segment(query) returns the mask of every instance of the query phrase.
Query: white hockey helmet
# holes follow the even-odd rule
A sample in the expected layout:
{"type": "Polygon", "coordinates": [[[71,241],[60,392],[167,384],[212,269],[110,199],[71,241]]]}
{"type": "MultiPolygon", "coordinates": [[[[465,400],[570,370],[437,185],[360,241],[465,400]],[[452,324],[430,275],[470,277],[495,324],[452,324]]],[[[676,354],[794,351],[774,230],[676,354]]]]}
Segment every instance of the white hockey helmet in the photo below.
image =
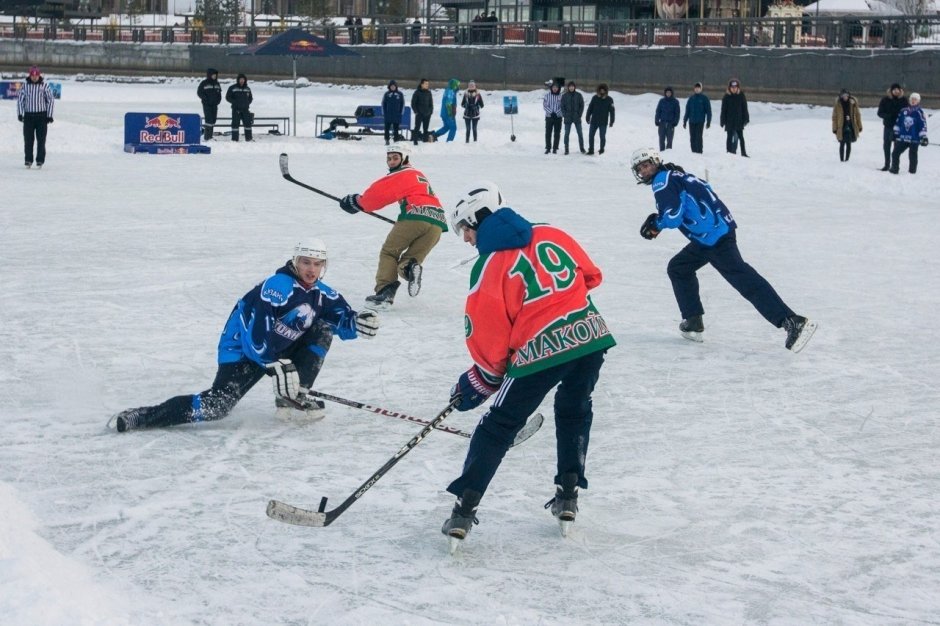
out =
{"type": "Polygon", "coordinates": [[[407,143],[397,142],[387,146],[386,147],[386,154],[397,153],[401,155],[402,161],[404,163],[408,163],[411,151],[407,143]]]}
{"type": "Polygon", "coordinates": [[[305,238],[294,245],[292,260],[296,267],[299,257],[308,257],[325,261],[320,277],[321,279],[325,275],[328,263],[328,252],[326,244],[320,238],[305,238]]]}
{"type": "Polygon", "coordinates": [[[456,235],[461,237],[464,228],[476,229],[484,218],[494,213],[503,206],[504,200],[498,187],[495,183],[488,181],[480,181],[470,186],[460,197],[451,213],[451,224],[456,235]]]}
{"type": "Polygon", "coordinates": [[[662,158],[659,152],[652,148],[642,148],[634,151],[631,157],[631,170],[637,181],[642,184],[651,184],[653,178],[645,179],[639,174],[637,167],[642,163],[651,162],[658,166],[662,164],[662,158]]]}

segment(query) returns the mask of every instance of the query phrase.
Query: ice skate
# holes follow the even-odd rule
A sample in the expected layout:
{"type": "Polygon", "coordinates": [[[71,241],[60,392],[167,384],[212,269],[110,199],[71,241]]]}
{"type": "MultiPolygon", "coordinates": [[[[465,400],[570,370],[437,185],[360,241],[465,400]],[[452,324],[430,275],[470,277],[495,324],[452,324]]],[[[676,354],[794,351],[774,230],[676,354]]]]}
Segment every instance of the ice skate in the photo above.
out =
{"type": "Polygon", "coordinates": [[[783,327],[787,332],[787,338],[785,343],[785,347],[795,353],[799,352],[804,348],[815,332],[818,325],[816,322],[799,315],[793,315],[784,320],[783,327]]]}
{"type": "Polygon", "coordinates": [[[476,516],[476,510],[482,496],[479,492],[467,489],[463,493],[462,497],[458,498],[454,505],[451,515],[444,523],[442,527],[442,533],[448,537],[450,555],[455,553],[471,530],[473,525],[478,523],[476,516]]]}
{"type": "Polygon", "coordinates": [[[115,424],[116,430],[120,433],[139,428],[139,423],[140,409],[128,409],[118,414],[112,418],[115,424]]]}
{"type": "Polygon", "coordinates": [[[378,293],[366,297],[365,299],[367,308],[378,311],[388,310],[393,303],[396,292],[400,285],[400,281],[396,281],[381,288],[378,293]]]}
{"type": "Polygon", "coordinates": [[[680,333],[685,338],[689,340],[701,343],[704,339],[703,338],[704,327],[701,314],[696,316],[692,316],[682,321],[679,326],[680,333]]]}
{"type": "Polygon", "coordinates": [[[571,525],[574,521],[578,510],[577,500],[578,496],[578,473],[564,473],[561,477],[561,484],[556,486],[556,493],[554,498],[545,504],[545,508],[550,508],[553,516],[558,520],[562,536],[567,537],[571,525]]]}
{"type": "Polygon", "coordinates": [[[318,421],[323,419],[326,414],[324,402],[318,399],[310,397],[306,389],[301,389],[296,399],[291,401],[281,397],[275,397],[276,415],[279,419],[288,420],[318,421]]]}
{"type": "Polygon", "coordinates": [[[415,298],[419,293],[421,288],[421,280],[423,272],[422,266],[415,259],[411,259],[404,269],[403,273],[405,278],[408,282],[408,295],[415,298]]]}

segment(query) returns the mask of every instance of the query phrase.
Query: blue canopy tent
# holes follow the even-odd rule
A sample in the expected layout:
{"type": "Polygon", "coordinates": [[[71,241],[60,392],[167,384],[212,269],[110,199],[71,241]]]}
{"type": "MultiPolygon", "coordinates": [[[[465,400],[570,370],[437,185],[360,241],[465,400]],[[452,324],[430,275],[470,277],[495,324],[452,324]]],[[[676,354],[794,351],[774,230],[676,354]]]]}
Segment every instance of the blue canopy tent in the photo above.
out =
{"type": "Polygon", "coordinates": [[[293,135],[296,136],[297,121],[296,117],[297,57],[360,56],[356,52],[349,50],[329,41],[298,28],[292,28],[270,38],[265,42],[247,47],[238,51],[229,53],[235,55],[288,56],[292,57],[293,71],[293,135]]]}

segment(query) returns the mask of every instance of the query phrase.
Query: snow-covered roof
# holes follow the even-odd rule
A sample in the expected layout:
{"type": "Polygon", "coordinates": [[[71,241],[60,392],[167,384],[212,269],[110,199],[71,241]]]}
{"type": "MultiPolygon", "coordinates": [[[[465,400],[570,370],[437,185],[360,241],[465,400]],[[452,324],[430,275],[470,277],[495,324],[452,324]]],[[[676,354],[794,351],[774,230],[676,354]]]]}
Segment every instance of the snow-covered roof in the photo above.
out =
{"type": "Polygon", "coordinates": [[[817,2],[803,7],[803,13],[807,15],[841,16],[846,15],[902,15],[900,10],[880,0],[820,0],[817,2]]]}

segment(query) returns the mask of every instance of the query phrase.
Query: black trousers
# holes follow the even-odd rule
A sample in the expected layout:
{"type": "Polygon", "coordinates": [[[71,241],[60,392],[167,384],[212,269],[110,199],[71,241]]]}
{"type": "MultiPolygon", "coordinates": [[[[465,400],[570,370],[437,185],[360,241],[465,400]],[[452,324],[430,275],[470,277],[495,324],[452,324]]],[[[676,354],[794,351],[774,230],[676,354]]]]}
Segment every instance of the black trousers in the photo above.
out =
{"type": "Polygon", "coordinates": [[[31,164],[34,162],[33,153],[35,142],[36,150],[36,155],[35,162],[38,164],[43,164],[46,157],[46,140],[48,125],[47,117],[45,112],[38,113],[28,113],[24,114],[23,128],[24,142],[25,163],[31,164]]]}
{"type": "Polygon", "coordinates": [[[214,126],[217,119],[218,105],[212,105],[203,103],[204,123],[203,129],[204,135],[204,140],[208,140],[212,138],[214,133],[214,126]]]}
{"type": "Polygon", "coordinates": [[[466,129],[466,142],[469,142],[472,131],[473,142],[477,142],[477,126],[480,118],[464,118],[466,129]]]}
{"type": "Polygon", "coordinates": [[[688,126],[690,135],[691,151],[694,153],[703,153],[703,134],[705,123],[695,123],[689,122],[688,126]]]}
{"type": "Polygon", "coordinates": [[[562,123],[562,117],[545,117],[545,150],[557,150],[559,146],[562,123]]]}
{"type": "Polygon", "coordinates": [[[781,327],[785,319],[794,313],[782,300],[769,283],[752,267],[743,260],[737,246],[734,231],[723,236],[713,247],[706,247],[692,241],[670,260],[667,271],[683,319],[704,314],[696,272],[706,264],[711,264],[728,283],[756,308],[761,315],[777,328],[781,327]]]}
{"type": "MultiPolygon", "coordinates": [[[[140,408],[139,428],[163,427],[187,423],[223,419],[255,384],[265,377],[265,368],[252,361],[246,359],[238,362],[219,364],[215,378],[210,388],[198,393],[176,396],[159,405],[140,408]]],[[[288,352],[279,357],[291,359],[297,368],[301,387],[311,388],[321,368],[332,341],[332,331],[325,322],[317,321],[288,352]],[[310,346],[316,346],[316,351],[311,350],[310,346]]]]}
{"type": "Polygon", "coordinates": [[[909,150],[909,173],[916,173],[918,162],[918,154],[919,144],[900,141],[895,141],[892,155],[891,170],[896,173],[900,170],[900,157],[905,151],[909,150]]]}
{"type": "Polygon", "coordinates": [[[390,142],[390,136],[392,141],[397,140],[400,135],[400,122],[384,121],[384,137],[387,144],[390,142]]]}
{"type": "Polygon", "coordinates": [[[239,123],[245,127],[245,137],[247,141],[252,141],[252,116],[249,110],[242,110],[232,108],[232,120],[231,124],[233,141],[238,141],[239,137],[239,123]]]}
{"type": "Polygon", "coordinates": [[[884,126],[883,135],[884,168],[888,168],[891,164],[892,152],[892,147],[894,140],[893,125],[891,126],[884,126]]]}
{"type": "Polygon", "coordinates": [[[727,138],[726,139],[726,150],[730,153],[736,153],[738,144],[740,142],[741,152],[741,156],[747,156],[743,131],[743,129],[734,129],[726,127],[727,138]]]}
{"type": "Polygon", "coordinates": [[[429,130],[429,126],[431,114],[425,115],[418,113],[414,113],[415,119],[415,124],[412,136],[413,142],[416,146],[419,141],[426,141],[429,130]]]}
{"type": "Polygon", "coordinates": [[[600,142],[599,144],[600,150],[605,150],[606,138],[607,124],[600,125],[592,121],[589,126],[588,141],[589,145],[588,150],[590,153],[594,153],[594,141],[595,133],[599,132],[600,142]]]}
{"type": "Polygon", "coordinates": [[[484,415],[473,433],[461,475],[447,487],[447,491],[459,497],[466,488],[484,494],[515,437],[551,390],[558,386],[554,399],[557,464],[554,484],[560,484],[561,475],[572,472],[579,474],[579,487],[586,488],[585,467],[593,415],[592,393],[598,380],[606,351],[598,351],[569,362],[520,378],[506,379],[498,392],[491,407],[484,415]]]}
{"type": "Polygon", "coordinates": [[[582,124],[580,119],[575,119],[573,120],[566,120],[564,123],[564,146],[567,151],[569,148],[569,139],[572,126],[575,128],[577,135],[579,145],[579,149],[582,153],[585,150],[582,129],[582,124]]]}
{"type": "Polygon", "coordinates": [[[659,147],[660,151],[668,149],[672,149],[672,145],[674,134],[675,126],[668,124],[660,124],[658,127],[659,147]]]}

